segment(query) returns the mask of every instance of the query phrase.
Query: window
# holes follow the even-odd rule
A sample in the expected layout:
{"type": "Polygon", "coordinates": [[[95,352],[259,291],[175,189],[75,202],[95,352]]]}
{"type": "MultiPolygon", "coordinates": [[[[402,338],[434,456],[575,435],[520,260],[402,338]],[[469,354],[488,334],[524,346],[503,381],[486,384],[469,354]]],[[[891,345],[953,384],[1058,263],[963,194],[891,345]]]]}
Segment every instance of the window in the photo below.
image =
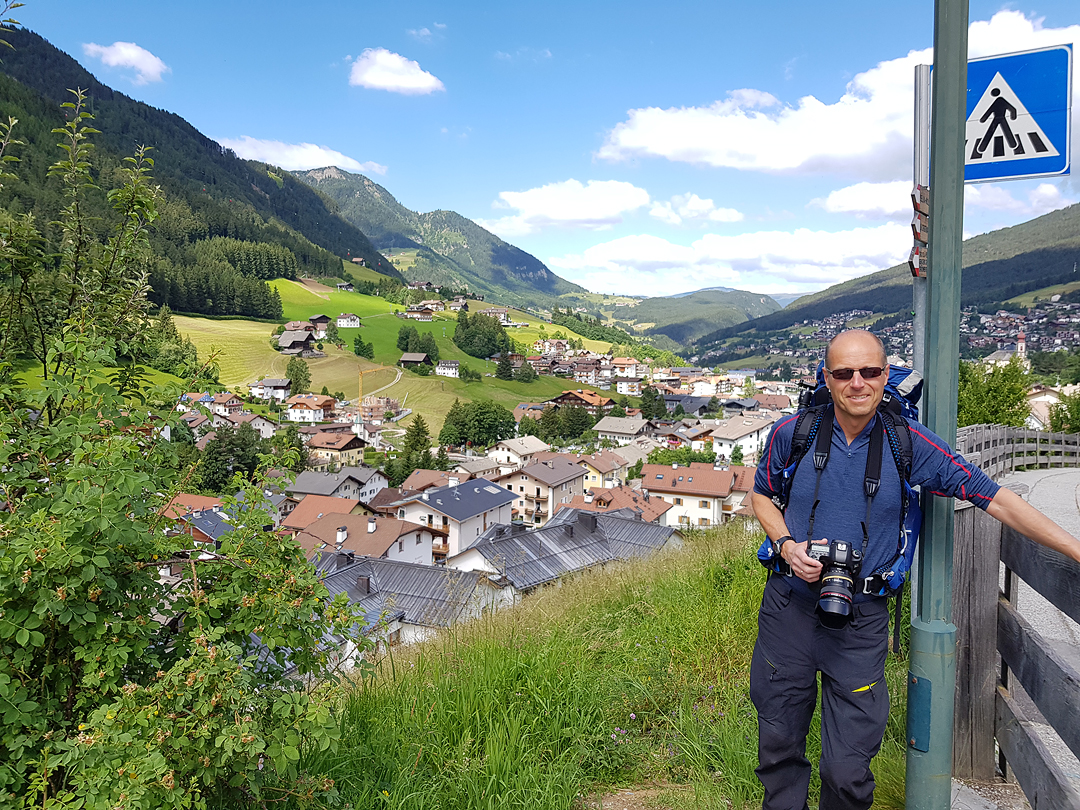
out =
{"type": "Polygon", "coordinates": [[[399,552],[403,552],[404,550],[404,542],[403,538],[399,538],[399,541],[398,546],[399,552]]]}
{"type": "Polygon", "coordinates": [[[700,526],[705,526],[709,525],[709,523],[708,519],[704,518],[699,518],[698,522],[700,526]]]}
{"type": "Polygon", "coordinates": [[[688,525],[690,522],[690,520],[688,516],[683,515],[679,517],[679,523],[688,525]]]}
{"type": "Polygon", "coordinates": [[[682,498],[676,497],[673,500],[673,501],[675,505],[681,505],[684,503],[683,502],[682,498]]]}
{"type": "Polygon", "coordinates": [[[707,500],[700,500],[699,503],[699,508],[706,509],[710,508],[709,501],[707,500]]]}
{"type": "Polygon", "coordinates": [[[403,508],[399,508],[398,512],[398,516],[401,520],[405,518],[405,509],[403,508]]]}
{"type": "Polygon", "coordinates": [[[416,533],[415,538],[415,543],[419,545],[422,542],[420,533],[416,533]]]}

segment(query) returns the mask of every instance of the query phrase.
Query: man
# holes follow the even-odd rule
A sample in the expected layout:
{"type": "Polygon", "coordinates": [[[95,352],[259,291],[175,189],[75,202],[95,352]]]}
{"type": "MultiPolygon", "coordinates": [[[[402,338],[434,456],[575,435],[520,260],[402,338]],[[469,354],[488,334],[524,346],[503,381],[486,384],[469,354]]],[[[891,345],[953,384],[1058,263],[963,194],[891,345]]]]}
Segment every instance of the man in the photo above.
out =
{"type": "MultiPolygon", "coordinates": [[[[884,449],[878,491],[869,497],[864,490],[870,439],[882,419],[878,413],[889,371],[885,350],[879,339],[866,331],[852,330],[839,334],[829,345],[825,359],[826,383],[834,402],[823,418],[831,419],[832,435],[827,463],[819,472],[814,466],[812,446],[793,477],[786,510],[782,513],[771,498],[780,493],[781,475],[789,455],[796,419],[795,415],[775,424],[756,474],[752,502],[758,520],[792,570],[791,577],[773,573],[767,583],[759,615],[759,633],[751,665],[751,695],[759,718],[759,765],[756,772],[766,791],[762,810],[806,810],[811,766],[805,755],[805,740],[816,703],[816,672],[822,677],[820,810],[867,810],[873,802],[874,779],[869,764],[881,745],[888,715],[888,696],[883,675],[889,637],[886,598],[865,594],[856,586],[850,621],[836,628],[824,626],[815,611],[822,565],[806,553],[811,526],[814,540],[843,540],[865,552],[858,581],[895,557],[904,485],[888,448],[884,449]]],[[[953,453],[941,438],[910,419],[912,446],[910,482],[934,493],[969,500],[992,516],[1038,542],[1080,561],[1080,542],[1017,496],[953,453]]]]}

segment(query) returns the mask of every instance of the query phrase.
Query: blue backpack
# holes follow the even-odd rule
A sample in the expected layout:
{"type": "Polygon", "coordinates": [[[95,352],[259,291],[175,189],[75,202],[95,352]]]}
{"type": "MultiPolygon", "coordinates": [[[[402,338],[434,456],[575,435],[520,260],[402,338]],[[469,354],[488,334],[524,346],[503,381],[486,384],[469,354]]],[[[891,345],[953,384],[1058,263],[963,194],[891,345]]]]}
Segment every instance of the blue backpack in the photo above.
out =
{"type": "MultiPolygon", "coordinates": [[[[923,382],[920,374],[912,369],[891,366],[883,398],[878,408],[883,431],[872,434],[864,485],[867,498],[872,498],[880,482],[880,472],[884,449],[875,449],[875,435],[882,435],[887,443],[903,484],[903,491],[896,553],[892,559],[863,579],[860,592],[877,596],[900,596],[912,565],[922,519],[918,494],[909,483],[913,456],[910,428],[905,417],[918,420],[918,402],[921,397],[923,382]]],[[[814,447],[813,464],[820,474],[828,460],[828,450],[831,440],[831,395],[825,384],[824,365],[822,361],[818,366],[815,387],[803,392],[789,455],[782,474],[781,493],[772,499],[783,513],[786,509],[794,475],[810,447],[814,447]],[[821,430],[826,416],[830,417],[828,425],[821,430]],[[817,442],[819,436],[829,441],[817,442]]],[[[767,537],[757,552],[758,560],[768,569],[786,575],[791,575],[790,568],[775,549],[772,541],[767,537]]]]}

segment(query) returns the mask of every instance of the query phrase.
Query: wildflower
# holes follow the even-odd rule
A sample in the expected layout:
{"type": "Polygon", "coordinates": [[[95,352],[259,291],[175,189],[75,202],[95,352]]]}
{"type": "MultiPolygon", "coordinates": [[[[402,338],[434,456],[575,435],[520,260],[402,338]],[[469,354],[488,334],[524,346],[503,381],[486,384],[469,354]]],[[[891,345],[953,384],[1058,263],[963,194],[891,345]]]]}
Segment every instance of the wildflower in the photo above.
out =
{"type": "Polygon", "coordinates": [[[636,715],[635,713],[631,713],[630,715],[630,719],[635,720],[636,720],[636,715]]]}
{"type": "Polygon", "coordinates": [[[612,732],[611,737],[613,740],[617,739],[617,737],[615,733],[613,733],[612,732]]]}

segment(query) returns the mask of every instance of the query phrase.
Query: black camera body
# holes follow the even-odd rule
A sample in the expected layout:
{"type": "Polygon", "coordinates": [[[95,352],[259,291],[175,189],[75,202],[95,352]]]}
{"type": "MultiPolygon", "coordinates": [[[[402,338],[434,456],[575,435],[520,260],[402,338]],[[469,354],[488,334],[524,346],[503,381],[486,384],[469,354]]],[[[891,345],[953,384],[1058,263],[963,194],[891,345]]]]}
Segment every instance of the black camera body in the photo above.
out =
{"type": "Polygon", "coordinates": [[[821,587],[817,610],[822,623],[827,627],[835,629],[841,628],[851,620],[856,582],[862,563],[862,552],[846,541],[822,539],[808,542],[807,555],[823,564],[821,587]]]}

